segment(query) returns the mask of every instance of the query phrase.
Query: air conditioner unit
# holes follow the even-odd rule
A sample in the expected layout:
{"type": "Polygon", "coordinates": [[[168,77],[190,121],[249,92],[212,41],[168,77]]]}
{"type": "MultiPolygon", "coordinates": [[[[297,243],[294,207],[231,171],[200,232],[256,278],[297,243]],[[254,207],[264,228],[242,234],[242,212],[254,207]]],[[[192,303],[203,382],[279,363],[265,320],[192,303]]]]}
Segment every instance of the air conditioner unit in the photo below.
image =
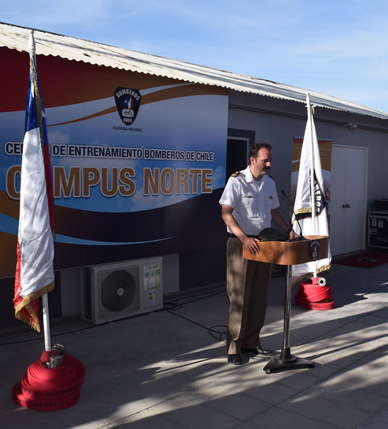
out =
{"type": "Polygon", "coordinates": [[[96,324],[107,322],[161,309],[163,305],[162,262],[162,258],[152,258],[148,259],[138,260],[87,267],[82,296],[82,318],[96,324]]]}

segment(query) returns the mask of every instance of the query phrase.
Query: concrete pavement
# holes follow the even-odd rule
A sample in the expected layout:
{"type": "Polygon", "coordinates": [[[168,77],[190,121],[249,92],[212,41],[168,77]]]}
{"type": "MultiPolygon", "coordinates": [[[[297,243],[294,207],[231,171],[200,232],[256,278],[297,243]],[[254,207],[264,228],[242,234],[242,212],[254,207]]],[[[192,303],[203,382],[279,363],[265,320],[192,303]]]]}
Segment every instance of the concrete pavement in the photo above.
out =
{"type": "MultiPolygon", "coordinates": [[[[269,374],[262,371],[267,361],[245,358],[242,366],[226,364],[225,334],[227,314],[227,301],[224,285],[168,297],[163,310],[149,314],[96,326],[82,320],[72,320],[52,325],[52,344],[60,343],[65,345],[69,354],[80,360],[87,368],[79,402],[69,409],[49,412],[34,411],[15,405],[12,400],[12,388],[22,377],[31,363],[38,360],[44,347],[43,336],[27,329],[2,335],[0,339],[0,359],[1,365],[0,428],[78,428],[82,429],[119,428],[210,428],[286,428],[290,429],[351,428],[380,429],[386,427],[388,420],[388,264],[371,269],[334,265],[325,276],[332,290],[336,308],[326,311],[305,310],[293,303],[291,313],[291,350],[294,355],[314,361],[314,368],[293,370],[269,374]]],[[[262,345],[280,350],[283,339],[284,291],[284,274],[273,278],[266,322],[262,335],[262,345]]]]}

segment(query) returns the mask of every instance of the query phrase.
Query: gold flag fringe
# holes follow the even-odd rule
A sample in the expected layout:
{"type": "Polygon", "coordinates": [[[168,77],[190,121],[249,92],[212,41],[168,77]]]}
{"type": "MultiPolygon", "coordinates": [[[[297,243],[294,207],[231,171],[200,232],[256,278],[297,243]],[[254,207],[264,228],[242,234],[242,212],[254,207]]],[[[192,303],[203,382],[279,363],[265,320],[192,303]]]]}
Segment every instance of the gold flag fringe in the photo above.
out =
{"type": "Polygon", "coordinates": [[[52,282],[35,292],[23,298],[23,300],[15,309],[15,318],[22,321],[28,325],[37,332],[41,332],[39,318],[31,305],[32,302],[53,290],[55,286],[54,282],[52,282]],[[29,316],[20,312],[24,309],[28,312],[29,316]]]}

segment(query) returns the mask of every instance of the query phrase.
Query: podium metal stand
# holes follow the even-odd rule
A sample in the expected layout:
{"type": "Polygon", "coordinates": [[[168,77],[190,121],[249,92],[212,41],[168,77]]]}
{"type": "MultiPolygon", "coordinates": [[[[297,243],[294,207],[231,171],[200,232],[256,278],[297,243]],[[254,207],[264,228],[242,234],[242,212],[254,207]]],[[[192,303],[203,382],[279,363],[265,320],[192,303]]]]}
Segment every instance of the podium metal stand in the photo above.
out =
{"type": "Polygon", "coordinates": [[[254,255],[249,252],[247,248],[243,245],[243,256],[245,259],[287,266],[287,270],[285,292],[284,313],[283,346],[280,353],[272,357],[263,370],[268,374],[276,372],[288,370],[314,367],[314,362],[292,355],[290,345],[290,321],[291,305],[292,283],[292,265],[295,265],[326,258],[328,255],[328,237],[320,236],[306,236],[304,240],[299,240],[283,242],[272,241],[262,242],[259,243],[260,250],[259,254],[254,255]]]}

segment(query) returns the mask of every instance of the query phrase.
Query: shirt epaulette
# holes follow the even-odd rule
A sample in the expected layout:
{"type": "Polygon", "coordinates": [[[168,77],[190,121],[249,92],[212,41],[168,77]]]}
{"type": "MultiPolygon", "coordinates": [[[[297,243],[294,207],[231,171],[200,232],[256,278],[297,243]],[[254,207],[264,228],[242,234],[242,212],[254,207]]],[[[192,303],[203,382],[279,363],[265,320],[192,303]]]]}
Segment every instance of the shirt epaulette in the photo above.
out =
{"type": "Polygon", "coordinates": [[[231,177],[238,177],[240,175],[240,171],[238,171],[232,174],[231,173],[231,177]]]}

